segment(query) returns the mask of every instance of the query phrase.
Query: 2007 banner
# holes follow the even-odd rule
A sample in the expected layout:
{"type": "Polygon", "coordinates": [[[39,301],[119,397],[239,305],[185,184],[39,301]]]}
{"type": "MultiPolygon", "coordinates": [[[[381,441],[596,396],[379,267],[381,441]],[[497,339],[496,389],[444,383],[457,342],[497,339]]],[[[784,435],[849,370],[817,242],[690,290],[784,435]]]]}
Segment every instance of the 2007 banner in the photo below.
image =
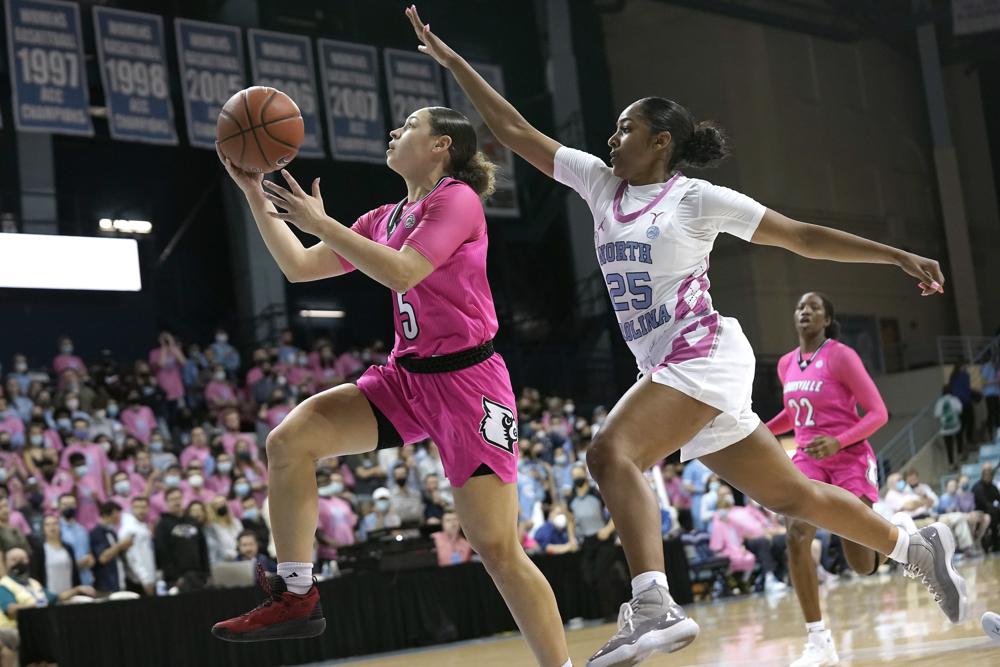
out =
{"type": "Polygon", "coordinates": [[[217,117],[223,105],[233,94],[246,87],[242,34],[238,27],[178,18],[174,20],[183,96],[187,120],[187,132],[190,143],[195,146],[211,149],[215,147],[217,117]]]}
{"type": "Polygon", "coordinates": [[[167,65],[162,17],[157,15],[93,6],[95,36],[102,81],[108,112],[110,133],[113,139],[159,144],[176,145],[178,141],[174,120],[167,65]]]}
{"type": "Polygon", "coordinates": [[[379,66],[376,49],[372,46],[319,38],[317,43],[331,152],[336,160],[383,163],[388,140],[379,93],[379,66]]]}
{"type": "Polygon", "coordinates": [[[13,91],[13,105],[15,125],[18,130],[90,136],[94,134],[89,109],[89,95],[82,49],[81,24],[78,4],[59,0],[6,0],[8,54],[13,91]]]}

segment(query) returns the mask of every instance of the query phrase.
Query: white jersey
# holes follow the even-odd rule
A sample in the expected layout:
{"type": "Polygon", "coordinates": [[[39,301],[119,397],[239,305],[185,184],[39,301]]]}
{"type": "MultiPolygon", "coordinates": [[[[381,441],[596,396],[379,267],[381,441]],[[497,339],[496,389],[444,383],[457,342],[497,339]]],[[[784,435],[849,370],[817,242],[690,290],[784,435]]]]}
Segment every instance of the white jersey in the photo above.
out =
{"type": "Polygon", "coordinates": [[[644,375],[671,356],[679,360],[701,351],[685,348],[685,338],[708,345],[714,337],[698,335],[677,337],[686,329],[703,322],[702,329],[711,325],[715,313],[709,293],[709,255],[717,235],[725,231],[749,242],[765,212],[765,207],[741,193],[676,173],[668,182],[644,186],[629,186],[596,156],[564,146],[555,153],[554,179],[574,189],[587,203],[593,215],[596,252],[623,335],[644,375]]]}

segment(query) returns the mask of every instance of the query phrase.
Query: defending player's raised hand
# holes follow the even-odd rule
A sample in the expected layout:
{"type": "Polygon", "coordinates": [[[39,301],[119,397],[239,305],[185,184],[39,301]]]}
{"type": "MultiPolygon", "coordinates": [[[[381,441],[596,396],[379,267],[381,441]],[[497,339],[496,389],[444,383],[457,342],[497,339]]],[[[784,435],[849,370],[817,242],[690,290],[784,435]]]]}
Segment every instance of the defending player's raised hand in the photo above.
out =
{"type": "Polygon", "coordinates": [[[441,65],[448,68],[450,60],[457,55],[454,51],[435,35],[431,32],[429,24],[424,24],[420,18],[415,5],[411,5],[405,11],[415,31],[417,37],[421,42],[418,50],[431,56],[441,65]]]}
{"type": "Polygon", "coordinates": [[[918,286],[921,290],[922,296],[928,296],[938,293],[943,293],[943,286],[946,281],[937,261],[911,253],[904,253],[899,261],[900,268],[908,274],[919,279],[918,286]]]}
{"type": "Polygon", "coordinates": [[[285,210],[268,213],[271,217],[290,222],[303,231],[318,236],[321,229],[332,222],[325,213],[319,186],[319,178],[314,179],[312,187],[312,194],[306,193],[286,169],[281,171],[290,189],[284,188],[272,181],[263,181],[263,185],[266,191],[264,196],[277,207],[285,210]]]}

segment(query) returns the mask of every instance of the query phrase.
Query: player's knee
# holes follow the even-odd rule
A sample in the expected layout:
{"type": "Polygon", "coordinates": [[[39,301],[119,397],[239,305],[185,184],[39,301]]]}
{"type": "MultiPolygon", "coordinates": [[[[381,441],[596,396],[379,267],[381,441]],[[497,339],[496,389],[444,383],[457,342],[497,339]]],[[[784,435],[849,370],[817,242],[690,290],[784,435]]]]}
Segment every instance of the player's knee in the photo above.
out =
{"type": "Polygon", "coordinates": [[[816,532],[815,528],[809,524],[799,521],[790,521],[787,530],[787,538],[788,548],[795,550],[809,549],[816,532]]]}
{"type": "Polygon", "coordinates": [[[502,575],[517,564],[518,550],[524,551],[513,537],[505,536],[496,536],[478,537],[472,544],[486,568],[492,576],[502,575]]]}
{"type": "Polygon", "coordinates": [[[595,479],[600,480],[609,468],[615,464],[620,448],[616,447],[614,437],[603,433],[599,432],[588,447],[586,451],[586,460],[588,469],[595,479]]]}
{"type": "Polygon", "coordinates": [[[282,423],[270,432],[266,439],[265,445],[269,467],[281,467],[309,454],[305,449],[305,445],[300,438],[295,438],[295,429],[293,423],[282,423]]]}

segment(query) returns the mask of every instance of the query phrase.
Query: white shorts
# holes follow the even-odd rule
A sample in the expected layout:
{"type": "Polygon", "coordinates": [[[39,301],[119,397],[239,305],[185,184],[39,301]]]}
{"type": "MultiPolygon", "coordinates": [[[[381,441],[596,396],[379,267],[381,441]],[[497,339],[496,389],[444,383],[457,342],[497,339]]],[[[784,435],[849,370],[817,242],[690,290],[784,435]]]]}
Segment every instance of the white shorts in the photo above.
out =
{"type": "Polygon", "coordinates": [[[753,351],[737,320],[712,313],[687,326],[674,336],[670,351],[662,363],[649,371],[652,381],[675,389],[722,412],[681,449],[681,460],[686,461],[718,451],[747,437],[760,425],[761,420],[751,409],[752,388],[755,371],[755,359],[753,351]]]}

